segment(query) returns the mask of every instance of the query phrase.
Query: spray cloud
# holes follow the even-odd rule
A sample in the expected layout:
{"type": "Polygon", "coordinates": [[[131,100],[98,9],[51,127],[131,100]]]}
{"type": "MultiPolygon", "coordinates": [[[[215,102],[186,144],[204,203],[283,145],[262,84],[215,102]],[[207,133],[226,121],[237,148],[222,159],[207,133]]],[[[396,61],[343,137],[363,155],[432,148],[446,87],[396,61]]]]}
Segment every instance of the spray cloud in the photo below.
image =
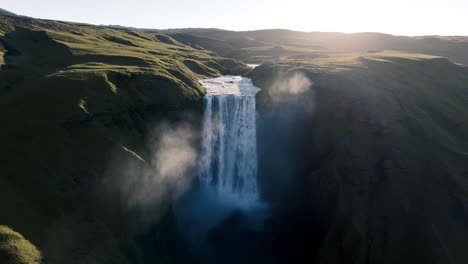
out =
{"type": "Polygon", "coordinates": [[[283,102],[288,101],[301,95],[309,91],[313,84],[302,72],[296,72],[289,76],[284,76],[282,73],[272,85],[268,91],[270,97],[274,103],[279,103],[283,102]]]}
{"type": "Polygon", "coordinates": [[[114,157],[111,168],[105,180],[106,185],[111,188],[112,193],[116,194],[120,197],[124,209],[130,211],[142,214],[146,222],[156,210],[156,208],[172,197],[179,195],[187,189],[196,173],[197,161],[197,150],[195,146],[195,138],[192,127],[186,123],[174,125],[164,124],[157,127],[154,131],[153,135],[147,143],[148,155],[142,157],[126,148],[122,147],[114,157]]]}

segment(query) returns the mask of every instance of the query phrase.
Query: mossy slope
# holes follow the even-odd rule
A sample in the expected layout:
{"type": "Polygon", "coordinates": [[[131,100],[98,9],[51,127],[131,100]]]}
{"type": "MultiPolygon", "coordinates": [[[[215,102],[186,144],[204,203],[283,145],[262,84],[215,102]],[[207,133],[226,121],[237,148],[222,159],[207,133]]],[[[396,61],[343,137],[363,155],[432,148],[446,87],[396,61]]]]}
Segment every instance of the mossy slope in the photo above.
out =
{"type": "Polygon", "coordinates": [[[40,253],[34,245],[33,245],[20,234],[14,231],[10,228],[5,226],[0,226],[0,260],[5,264],[39,264],[42,258],[40,253]]]}
{"type": "MultiPolygon", "coordinates": [[[[40,249],[48,263],[139,263],[130,256],[139,255],[138,247],[132,246],[132,234],[124,223],[125,219],[109,212],[115,209],[104,202],[105,197],[99,189],[113,156],[132,159],[138,154],[140,164],[149,159],[144,143],[154,124],[162,120],[172,121],[185,112],[201,113],[201,99],[205,91],[198,83],[198,79],[216,76],[233,71],[244,71],[246,66],[234,60],[218,57],[209,52],[196,50],[161,34],[113,29],[88,25],[0,15],[0,56],[0,120],[2,127],[0,134],[2,149],[0,156],[3,165],[0,180],[0,224],[5,224],[24,234],[40,249]]],[[[159,256],[168,252],[155,252],[159,256]]]]}

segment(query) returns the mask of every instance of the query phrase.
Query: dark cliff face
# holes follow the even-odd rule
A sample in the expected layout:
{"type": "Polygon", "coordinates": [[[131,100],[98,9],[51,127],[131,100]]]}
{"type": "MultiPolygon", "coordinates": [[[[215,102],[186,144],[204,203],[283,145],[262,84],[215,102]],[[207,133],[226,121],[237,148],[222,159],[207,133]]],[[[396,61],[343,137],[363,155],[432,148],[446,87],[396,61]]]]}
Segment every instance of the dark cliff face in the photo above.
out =
{"type": "Polygon", "coordinates": [[[278,245],[292,245],[286,248],[282,257],[302,256],[320,263],[464,263],[468,256],[463,248],[468,242],[468,209],[466,197],[467,157],[468,80],[467,69],[453,64],[443,59],[411,59],[399,57],[389,57],[384,60],[364,58],[340,71],[326,71],[319,65],[304,66],[269,63],[263,65],[248,74],[262,90],[258,95],[260,176],[263,182],[265,197],[277,204],[279,219],[284,219],[282,231],[287,235],[279,238],[278,245]],[[288,100],[275,99],[275,82],[293,77],[298,71],[311,81],[311,89],[291,99],[294,107],[288,107],[288,100]],[[304,242],[294,244],[294,240],[304,242]]]}

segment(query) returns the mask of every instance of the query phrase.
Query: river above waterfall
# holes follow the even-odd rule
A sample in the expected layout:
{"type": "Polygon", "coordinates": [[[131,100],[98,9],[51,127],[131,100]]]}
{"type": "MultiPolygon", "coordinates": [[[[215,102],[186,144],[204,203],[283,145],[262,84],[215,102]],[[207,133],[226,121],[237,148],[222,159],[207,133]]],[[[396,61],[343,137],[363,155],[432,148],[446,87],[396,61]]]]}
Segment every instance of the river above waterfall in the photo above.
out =
{"type": "Polygon", "coordinates": [[[200,82],[206,90],[206,96],[215,95],[227,95],[246,96],[250,96],[254,97],[256,93],[261,90],[253,85],[251,79],[239,76],[223,76],[216,78],[201,80],[200,82]]]}
{"type": "Polygon", "coordinates": [[[261,89],[254,86],[250,79],[239,76],[225,76],[217,78],[202,80],[200,82],[208,92],[204,98],[204,114],[200,171],[200,180],[216,190],[220,197],[236,203],[243,207],[255,204],[259,198],[259,191],[257,175],[258,162],[257,157],[256,122],[255,94],[261,89]]]}

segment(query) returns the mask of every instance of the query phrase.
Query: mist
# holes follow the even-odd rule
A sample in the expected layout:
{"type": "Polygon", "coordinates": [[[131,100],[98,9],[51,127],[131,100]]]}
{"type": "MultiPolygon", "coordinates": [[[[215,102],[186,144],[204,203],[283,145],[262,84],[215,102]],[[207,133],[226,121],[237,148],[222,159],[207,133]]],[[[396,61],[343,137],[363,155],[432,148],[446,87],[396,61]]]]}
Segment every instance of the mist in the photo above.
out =
{"type": "Polygon", "coordinates": [[[291,187],[299,170],[297,161],[301,158],[294,155],[300,152],[296,151],[304,145],[299,139],[303,138],[308,131],[307,127],[312,127],[312,121],[315,109],[315,95],[314,84],[310,77],[300,71],[287,72],[281,71],[271,78],[273,81],[258,94],[260,98],[258,108],[258,132],[259,177],[262,188],[263,196],[276,207],[280,201],[284,201],[284,197],[291,194],[290,186],[291,187]]]}
{"type": "Polygon", "coordinates": [[[199,179],[200,165],[204,162],[201,158],[201,128],[188,121],[173,123],[164,123],[155,127],[147,138],[143,149],[137,151],[125,145],[116,150],[105,183],[111,190],[112,198],[119,201],[123,211],[140,232],[155,235],[149,231],[164,217],[175,224],[170,236],[176,238],[174,248],[186,250],[175,257],[177,263],[183,263],[193,259],[203,262],[215,263],[221,261],[227,263],[241,262],[252,257],[258,258],[259,263],[273,263],[268,259],[268,251],[269,245],[258,242],[270,238],[272,227],[264,225],[272,216],[271,207],[282,207],[277,203],[288,200],[283,198],[290,193],[294,177],[298,172],[295,154],[300,143],[295,140],[298,132],[294,129],[305,124],[298,112],[314,113],[314,99],[313,83],[309,77],[300,71],[279,73],[271,84],[262,92],[268,94],[272,107],[267,110],[260,108],[256,115],[259,162],[258,178],[262,201],[254,206],[244,207],[231,197],[219,192],[216,188],[199,179]],[[258,240],[249,241],[248,236],[254,237],[258,240]],[[237,243],[235,248],[229,243],[237,243]],[[232,252],[224,251],[233,248],[232,252]]]}
{"type": "Polygon", "coordinates": [[[104,183],[109,191],[110,199],[119,201],[123,211],[138,217],[133,220],[137,224],[149,224],[162,214],[166,205],[179,196],[189,188],[197,172],[197,154],[196,129],[187,122],[182,122],[176,124],[164,123],[154,128],[147,140],[144,153],[149,153],[142,157],[126,147],[116,150],[113,156],[110,168],[106,175],[104,183]]]}
{"type": "Polygon", "coordinates": [[[296,72],[291,75],[287,76],[280,74],[279,75],[268,90],[268,94],[271,99],[273,103],[277,103],[286,102],[296,99],[303,94],[309,91],[313,84],[310,80],[304,73],[300,72],[296,72]]]}

